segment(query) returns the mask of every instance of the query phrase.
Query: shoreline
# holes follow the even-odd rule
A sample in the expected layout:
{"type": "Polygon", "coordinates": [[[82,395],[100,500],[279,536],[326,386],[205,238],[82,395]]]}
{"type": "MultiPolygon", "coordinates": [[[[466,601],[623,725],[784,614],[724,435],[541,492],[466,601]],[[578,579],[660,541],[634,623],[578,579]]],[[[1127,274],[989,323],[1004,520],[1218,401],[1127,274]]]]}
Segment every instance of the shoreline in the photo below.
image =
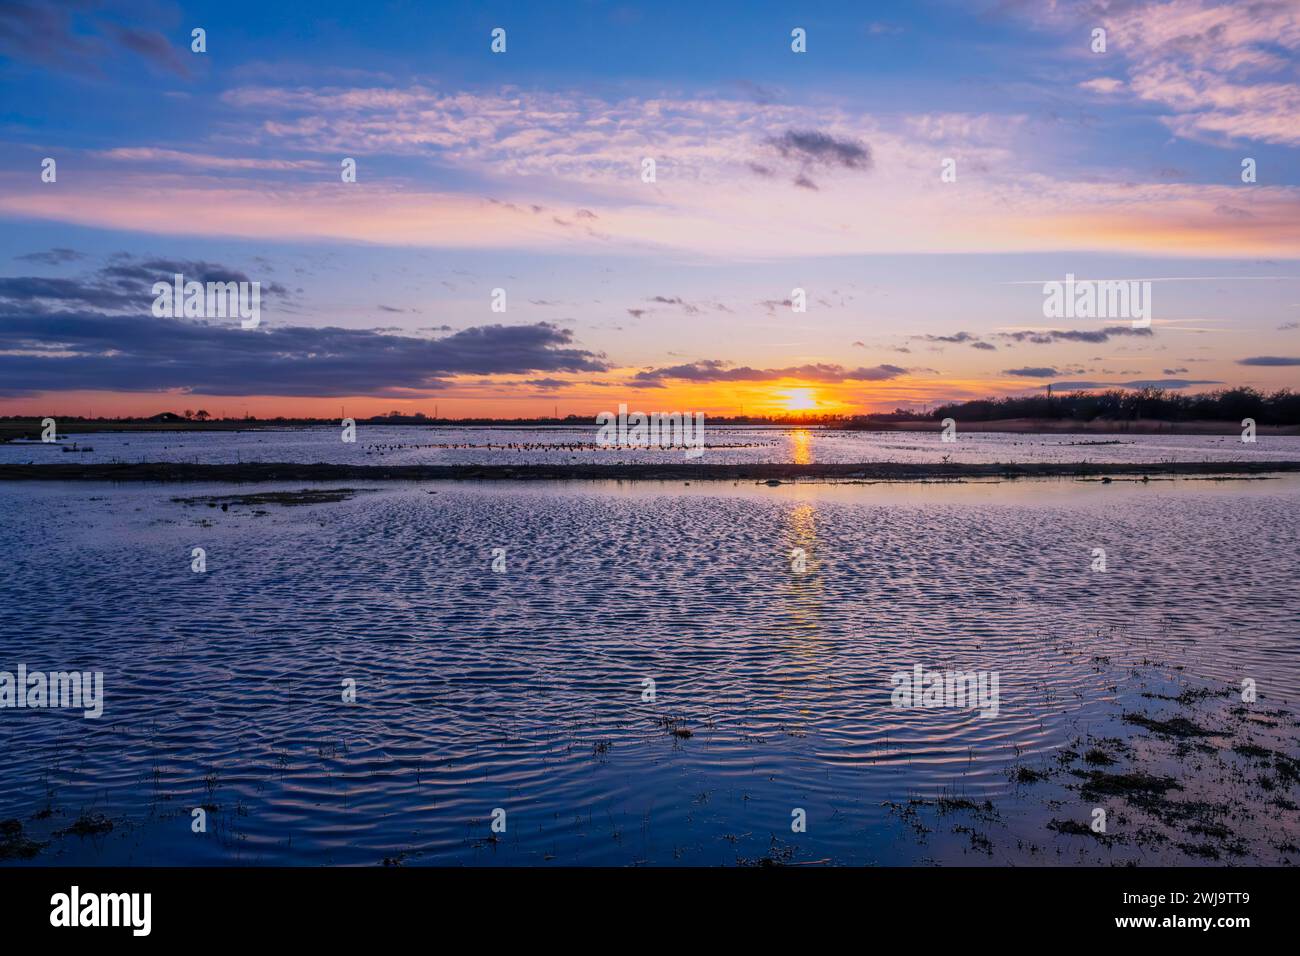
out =
{"type": "MultiPolygon", "coordinates": [[[[1238,421],[1138,419],[1094,419],[1090,420],[1017,418],[981,420],[958,419],[958,430],[973,433],[1041,435],[1132,435],[1239,436],[1242,427],[1238,421]]],[[[339,428],[338,419],[166,421],[94,420],[65,419],[59,422],[60,436],[124,433],[211,433],[295,431],[316,428],[339,428]]],[[[941,431],[941,422],[931,419],[848,421],[733,421],[725,417],[714,419],[714,426],[726,429],[766,431],[813,429],[831,432],[928,433],[941,431]]],[[[596,428],[594,417],[577,420],[395,420],[357,419],[358,426],[441,430],[486,429],[551,431],[596,428]]],[[[0,419],[0,443],[18,440],[36,441],[42,432],[41,419],[0,419]]],[[[1300,425],[1259,424],[1257,435],[1300,436],[1300,425]]]]}
{"type": "Polygon", "coordinates": [[[214,482],[327,481],[353,479],[372,481],[526,480],[747,480],[780,482],[824,479],[892,481],[979,478],[1061,478],[1262,476],[1269,473],[1300,473],[1300,461],[1230,461],[1218,462],[1100,463],[1086,462],[1050,463],[825,463],[819,464],[763,463],[739,464],[670,463],[553,465],[547,464],[491,465],[359,465],[316,463],[240,463],[236,464],[152,463],[116,463],[0,464],[0,481],[87,481],[214,482]]]}

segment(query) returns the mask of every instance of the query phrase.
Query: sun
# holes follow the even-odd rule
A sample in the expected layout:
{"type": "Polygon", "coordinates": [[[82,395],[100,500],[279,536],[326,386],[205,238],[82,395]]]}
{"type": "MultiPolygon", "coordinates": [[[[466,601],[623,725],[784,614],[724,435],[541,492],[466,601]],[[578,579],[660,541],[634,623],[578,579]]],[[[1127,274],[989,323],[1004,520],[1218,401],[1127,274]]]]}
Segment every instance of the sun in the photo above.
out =
{"type": "Polygon", "coordinates": [[[781,392],[785,397],[783,408],[788,411],[803,411],[815,409],[818,405],[812,388],[793,388],[781,392]]]}

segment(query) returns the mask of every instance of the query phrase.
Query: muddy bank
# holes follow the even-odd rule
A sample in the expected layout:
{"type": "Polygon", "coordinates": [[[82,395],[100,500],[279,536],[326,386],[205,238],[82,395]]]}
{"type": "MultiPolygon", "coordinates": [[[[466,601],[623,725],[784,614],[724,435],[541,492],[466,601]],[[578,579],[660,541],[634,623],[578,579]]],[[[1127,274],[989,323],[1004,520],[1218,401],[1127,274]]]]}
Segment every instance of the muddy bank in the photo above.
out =
{"type": "Polygon", "coordinates": [[[361,491],[374,489],[339,488],[335,489],[311,489],[305,488],[298,491],[270,492],[215,496],[173,497],[172,502],[191,506],[204,505],[210,508],[220,507],[222,511],[227,511],[230,506],[253,506],[270,505],[295,506],[340,502],[352,498],[361,491]]]}
{"type": "Polygon", "coordinates": [[[1295,711],[1261,699],[1246,702],[1240,687],[1186,677],[1180,665],[1145,661],[1118,675],[1117,713],[1086,722],[1053,753],[1015,762],[1006,771],[1012,790],[998,800],[975,801],[963,795],[958,778],[954,791],[935,798],[911,797],[884,804],[931,862],[1124,866],[1233,864],[1293,865],[1300,851],[1296,843],[1296,793],[1300,783],[1300,762],[1293,757],[1298,722],[1295,711]],[[957,843],[961,857],[943,852],[957,843]]]}
{"type": "Polygon", "coordinates": [[[1166,462],[1143,464],[1103,463],[938,463],[712,464],[695,462],[642,464],[520,465],[418,465],[398,466],[274,463],[206,464],[178,463],[74,463],[0,465],[0,480],[192,481],[263,482],[267,481],[400,480],[408,481],[489,479],[496,480],[745,480],[773,482],[819,479],[877,481],[1057,477],[1089,478],[1182,476],[1187,477],[1249,476],[1300,471],[1300,461],[1166,462]]]}

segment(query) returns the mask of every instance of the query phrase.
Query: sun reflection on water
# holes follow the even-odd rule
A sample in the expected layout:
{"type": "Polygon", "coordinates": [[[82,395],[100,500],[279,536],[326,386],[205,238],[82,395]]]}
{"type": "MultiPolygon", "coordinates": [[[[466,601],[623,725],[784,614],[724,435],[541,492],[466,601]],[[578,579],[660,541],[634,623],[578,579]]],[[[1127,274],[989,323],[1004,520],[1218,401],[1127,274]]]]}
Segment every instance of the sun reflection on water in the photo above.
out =
{"type": "Polygon", "coordinates": [[[812,451],[812,435],[808,429],[798,429],[789,433],[791,444],[791,461],[796,464],[809,464],[813,462],[812,451]]]}

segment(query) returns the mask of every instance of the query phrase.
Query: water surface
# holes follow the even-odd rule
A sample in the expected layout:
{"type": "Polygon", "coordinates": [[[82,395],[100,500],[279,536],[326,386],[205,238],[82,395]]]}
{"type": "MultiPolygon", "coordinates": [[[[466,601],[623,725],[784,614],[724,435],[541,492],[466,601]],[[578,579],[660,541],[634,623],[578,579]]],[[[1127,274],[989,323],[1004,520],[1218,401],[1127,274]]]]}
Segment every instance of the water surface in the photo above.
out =
{"type": "Polygon", "coordinates": [[[465,428],[358,424],[355,443],[343,443],[340,427],[261,429],[233,432],[141,432],[69,433],[61,444],[22,442],[0,444],[0,463],[198,462],[216,464],[248,462],[421,465],[490,464],[600,464],[698,461],[723,464],[769,462],[820,463],[896,462],[900,463],[1117,462],[1300,460],[1300,436],[1258,436],[1256,443],[1245,443],[1225,424],[1225,435],[1136,435],[1110,434],[1028,435],[959,430],[955,443],[941,442],[939,432],[862,432],[799,428],[705,427],[705,450],[700,458],[687,458],[683,449],[601,447],[596,428],[465,428]]]}
{"type": "MultiPolygon", "coordinates": [[[[1091,803],[1067,788],[1051,811],[1011,778],[1019,765],[1045,766],[1079,734],[1100,734],[1164,680],[1232,687],[1255,675],[1271,708],[1300,697],[1297,513],[1300,478],[1252,482],[1087,483],[1068,481],[862,486],[580,482],[387,484],[333,504],[208,507],[172,499],[287,487],[22,483],[0,493],[0,667],[103,670],[107,705],[98,722],[64,711],[0,711],[0,819],[21,819],[28,836],[48,845],[30,863],[215,863],[730,864],[767,858],[844,863],[1031,862],[1077,840],[1044,830],[1051,815],[1085,816],[1091,803]],[[986,719],[969,710],[891,708],[889,675],[917,664],[999,672],[1001,713],[986,719]],[[946,796],[995,803],[1009,831],[1042,843],[1037,857],[1013,845],[982,853],[963,828],[917,826],[898,807],[946,796]],[[55,835],[77,819],[101,814],[115,826],[102,836],[55,835]],[[190,833],[191,809],[209,807],[210,833],[190,833]],[[507,833],[494,840],[488,825],[493,808],[507,810],[507,833]],[[207,549],[207,573],[190,571],[192,547],[207,549]],[[790,832],[792,809],[807,811],[808,833],[790,832]],[[1095,547],[1106,549],[1108,571],[1090,571],[1095,547]],[[341,702],[342,681],[356,681],[358,703],[341,702]],[[505,548],[505,573],[492,573],[493,548],[505,548]],[[791,571],[793,548],[807,554],[806,572],[791,571]],[[643,701],[644,679],[655,681],[655,701],[643,701]]],[[[1066,847],[1089,862],[1113,862],[1132,849],[1066,847]]],[[[1296,833],[1294,817],[1274,810],[1252,825],[1296,833]]],[[[1249,859],[1262,859],[1278,835],[1258,832],[1249,859]]],[[[1154,847],[1140,859],[1188,862],[1178,851],[1154,847]]],[[[1280,731],[1296,756],[1294,722],[1280,731]]]]}

